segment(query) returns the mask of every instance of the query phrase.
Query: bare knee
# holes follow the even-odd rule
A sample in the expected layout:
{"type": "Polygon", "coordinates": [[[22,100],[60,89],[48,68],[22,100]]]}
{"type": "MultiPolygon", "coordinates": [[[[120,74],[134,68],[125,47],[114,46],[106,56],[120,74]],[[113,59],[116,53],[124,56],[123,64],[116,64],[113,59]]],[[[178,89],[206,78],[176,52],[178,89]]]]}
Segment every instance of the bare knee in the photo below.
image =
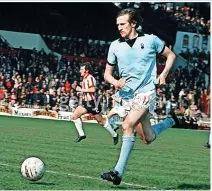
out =
{"type": "Polygon", "coordinates": [[[97,121],[99,125],[104,126],[105,124],[104,120],[97,120],[97,121]]]}
{"type": "Polygon", "coordinates": [[[70,118],[73,120],[77,120],[79,117],[75,115],[74,115],[70,118]]]}
{"type": "Polygon", "coordinates": [[[124,121],[122,125],[122,129],[123,135],[129,135],[129,136],[133,135],[133,125],[128,121],[124,121]]]}
{"type": "Polygon", "coordinates": [[[146,145],[150,145],[153,141],[144,141],[142,142],[146,145]]]}
{"type": "Polygon", "coordinates": [[[105,126],[107,122],[107,120],[103,118],[96,118],[97,123],[102,126],[105,126]]]}
{"type": "Polygon", "coordinates": [[[139,136],[142,142],[146,145],[150,145],[155,139],[148,138],[145,136],[143,135],[145,134],[139,134],[139,136]]]}
{"type": "Polygon", "coordinates": [[[146,137],[145,140],[144,142],[143,140],[144,144],[149,145],[153,142],[154,142],[154,141],[156,138],[156,136],[152,137],[146,137]]]}

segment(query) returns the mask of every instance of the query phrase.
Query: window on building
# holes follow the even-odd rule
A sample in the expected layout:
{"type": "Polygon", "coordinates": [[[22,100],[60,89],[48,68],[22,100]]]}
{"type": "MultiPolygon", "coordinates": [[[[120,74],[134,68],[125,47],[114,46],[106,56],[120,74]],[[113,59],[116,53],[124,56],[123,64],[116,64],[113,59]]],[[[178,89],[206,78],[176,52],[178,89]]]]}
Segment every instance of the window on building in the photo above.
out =
{"type": "Polygon", "coordinates": [[[199,36],[198,35],[194,35],[193,40],[193,48],[198,48],[199,46],[199,36]]]}
{"type": "Polygon", "coordinates": [[[204,35],[203,37],[202,44],[202,48],[203,50],[207,50],[208,40],[208,36],[204,35]]]}
{"type": "Polygon", "coordinates": [[[184,35],[183,38],[183,48],[188,48],[189,40],[189,36],[188,35],[184,35]]]}

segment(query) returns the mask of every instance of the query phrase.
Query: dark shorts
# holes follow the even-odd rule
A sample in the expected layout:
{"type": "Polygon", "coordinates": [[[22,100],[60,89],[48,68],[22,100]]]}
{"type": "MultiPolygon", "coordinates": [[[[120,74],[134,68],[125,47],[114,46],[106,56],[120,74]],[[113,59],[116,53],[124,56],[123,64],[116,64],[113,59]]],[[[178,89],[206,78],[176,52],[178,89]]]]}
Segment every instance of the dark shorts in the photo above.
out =
{"type": "Polygon", "coordinates": [[[101,106],[100,102],[96,108],[96,106],[94,101],[93,100],[91,101],[82,101],[82,106],[86,109],[88,113],[90,113],[94,115],[99,114],[101,111],[101,106]]]}

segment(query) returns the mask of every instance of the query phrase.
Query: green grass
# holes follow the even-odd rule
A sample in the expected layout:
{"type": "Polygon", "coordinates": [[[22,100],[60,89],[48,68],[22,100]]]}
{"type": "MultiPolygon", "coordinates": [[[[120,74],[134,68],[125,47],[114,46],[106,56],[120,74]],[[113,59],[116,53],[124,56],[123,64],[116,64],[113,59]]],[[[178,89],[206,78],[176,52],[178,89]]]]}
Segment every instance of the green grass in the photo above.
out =
{"type": "Polygon", "coordinates": [[[121,141],[114,147],[112,143],[112,139],[106,130],[97,124],[85,124],[84,128],[88,138],[79,143],[72,142],[77,136],[75,128],[72,122],[36,119],[7,117],[0,116],[0,190],[7,190],[12,189],[19,190],[23,189],[28,190],[126,190],[139,190],[144,189],[148,190],[159,189],[197,189],[195,190],[205,189],[210,190],[210,150],[203,147],[207,140],[209,132],[177,129],[170,129],[163,132],[153,144],[147,146],[142,143],[138,137],[133,151],[123,178],[123,183],[119,186],[114,186],[110,183],[100,180],[99,175],[101,172],[110,170],[114,167],[118,157],[121,145],[121,141]],[[24,179],[20,174],[20,166],[25,157],[38,156],[43,160],[46,165],[46,174],[39,182],[31,182],[24,179]]]}

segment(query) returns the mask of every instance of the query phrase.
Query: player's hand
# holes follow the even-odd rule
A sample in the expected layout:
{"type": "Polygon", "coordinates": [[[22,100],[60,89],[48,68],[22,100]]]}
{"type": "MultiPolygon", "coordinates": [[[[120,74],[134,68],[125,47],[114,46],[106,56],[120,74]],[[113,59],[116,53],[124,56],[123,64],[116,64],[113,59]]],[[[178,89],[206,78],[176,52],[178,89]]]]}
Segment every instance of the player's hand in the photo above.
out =
{"type": "Polygon", "coordinates": [[[166,85],[166,79],[162,73],[161,76],[160,74],[157,80],[158,85],[166,85]]]}
{"type": "Polygon", "coordinates": [[[123,88],[125,86],[126,80],[122,78],[118,80],[116,86],[117,89],[123,88]]]}
{"type": "Polygon", "coordinates": [[[76,89],[76,91],[80,92],[82,89],[80,86],[77,86],[76,89]]]}
{"type": "Polygon", "coordinates": [[[116,97],[116,95],[114,94],[111,96],[113,100],[119,103],[121,102],[121,98],[120,97],[116,97]]]}

